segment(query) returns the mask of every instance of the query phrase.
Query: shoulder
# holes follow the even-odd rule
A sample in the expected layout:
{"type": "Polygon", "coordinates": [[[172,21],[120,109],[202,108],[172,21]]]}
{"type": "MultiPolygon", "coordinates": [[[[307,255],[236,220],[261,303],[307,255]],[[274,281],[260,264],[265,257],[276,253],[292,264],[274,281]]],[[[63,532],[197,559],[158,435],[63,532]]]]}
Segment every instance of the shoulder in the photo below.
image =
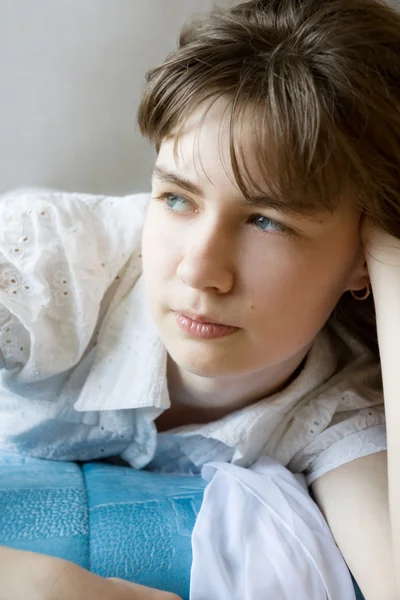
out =
{"type": "Polygon", "coordinates": [[[324,370],[329,363],[331,369],[325,373],[325,377],[309,391],[304,401],[300,402],[293,414],[290,423],[292,438],[296,443],[295,452],[288,463],[290,469],[297,472],[303,472],[307,475],[309,484],[326,473],[354,460],[386,450],[385,416],[381,383],[381,374],[379,361],[366,346],[338,323],[331,323],[324,329],[325,351],[314,355],[313,364],[308,364],[309,376],[314,377],[312,372],[324,370]]]}

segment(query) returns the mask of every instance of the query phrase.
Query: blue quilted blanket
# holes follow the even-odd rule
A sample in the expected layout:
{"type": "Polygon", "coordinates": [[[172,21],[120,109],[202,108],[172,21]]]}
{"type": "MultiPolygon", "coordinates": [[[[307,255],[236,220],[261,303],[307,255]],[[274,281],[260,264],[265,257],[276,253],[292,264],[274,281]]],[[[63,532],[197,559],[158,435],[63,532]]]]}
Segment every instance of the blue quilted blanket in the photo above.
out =
{"type": "Polygon", "coordinates": [[[156,474],[98,462],[81,464],[48,461],[11,455],[0,454],[0,545],[44,553],[72,561],[103,576],[122,578],[173,592],[188,600],[191,557],[191,533],[203,498],[204,484],[200,477],[156,474]]]}

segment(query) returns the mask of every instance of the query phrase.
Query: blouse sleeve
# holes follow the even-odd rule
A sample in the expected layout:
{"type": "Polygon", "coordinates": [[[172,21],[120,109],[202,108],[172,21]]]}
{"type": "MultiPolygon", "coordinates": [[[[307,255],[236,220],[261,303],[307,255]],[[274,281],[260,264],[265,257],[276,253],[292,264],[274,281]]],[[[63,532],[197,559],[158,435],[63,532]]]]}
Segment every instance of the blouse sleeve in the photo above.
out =
{"type": "Polygon", "coordinates": [[[329,364],[330,373],[306,398],[306,402],[295,411],[287,425],[287,439],[294,441],[291,455],[285,463],[292,472],[301,472],[306,476],[308,485],[328,472],[354,460],[386,450],[385,413],[379,360],[365,345],[340,323],[331,321],[324,341],[329,340],[329,353],[321,345],[317,347],[313,367],[323,373],[324,365],[329,364]],[[334,360],[331,365],[329,357],[330,351],[334,360]]]}
{"type": "Polygon", "coordinates": [[[295,457],[290,466],[295,472],[304,472],[309,485],[326,473],[354,460],[373,454],[386,451],[387,447],[384,412],[383,408],[376,408],[351,416],[348,421],[332,426],[313,443],[306,447],[295,457]]]}
{"type": "Polygon", "coordinates": [[[9,375],[23,384],[37,382],[68,370],[80,360],[94,332],[99,315],[101,302],[105,293],[138,245],[148,198],[145,194],[120,198],[53,192],[5,193],[0,198],[0,367],[7,370],[9,375]]]}
{"type": "Polygon", "coordinates": [[[386,438],[385,415],[382,393],[379,388],[379,365],[372,363],[353,373],[353,377],[345,378],[341,381],[341,387],[335,386],[321,394],[311,405],[306,406],[296,415],[297,427],[304,427],[316,434],[294,455],[288,467],[295,472],[303,472],[309,485],[324,474],[358,458],[385,451],[387,447],[386,438]]]}

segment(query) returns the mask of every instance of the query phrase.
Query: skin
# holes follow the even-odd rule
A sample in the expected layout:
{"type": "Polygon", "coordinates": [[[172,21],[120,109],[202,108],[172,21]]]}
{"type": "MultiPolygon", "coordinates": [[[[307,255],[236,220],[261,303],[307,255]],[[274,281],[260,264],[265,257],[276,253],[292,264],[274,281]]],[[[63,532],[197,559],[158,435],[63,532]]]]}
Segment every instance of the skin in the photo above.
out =
{"type": "MultiPolygon", "coordinates": [[[[351,201],[342,201],[333,214],[327,212],[306,216],[276,209],[268,206],[247,207],[234,181],[228,153],[229,117],[225,100],[215,102],[204,118],[205,107],[200,107],[187,122],[178,145],[178,154],[174,156],[174,132],[161,143],[152,184],[152,196],[143,235],[143,268],[149,305],[160,335],[169,355],[168,380],[173,406],[164,426],[187,422],[212,420],[273,393],[285,385],[304,359],[315,337],[326,321],[342,294],[348,289],[359,290],[365,288],[367,272],[360,236],[360,216],[351,201]],[[234,334],[215,340],[194,339],[181,332],[177,326],[174,312],[185,310],[211,315],[218,321],[239,328],[234,334]],[[199,190],[189,190],[180,182],[171,182],[171,174],[185,179],[199,190]]],[[[262,185],[249,135],[244,127],[245,155],[249,157],[254,176],[262,185]]]]}
{"type": "Polygon", "coordinates": [[[389,234],[376,228],[364,217],[361,232],[370,280],[374,296],[385,405],[388,452],[374,454],[355,460],[327,473],[315,481],[312,487],[315,497],[327,520],[346,561],[357,581],[366,600],[397,600],[400,596],[400,573],[398,567],[400,563],[400,444],[398,432],[400,417],[399,393],[400,383],[398,364],[398,341],[400,337],[400,241],[389,234]]]}
{"type": "Polygon", "coordinates": [[[84,569],[75,564],[65,560],[41,554],[7,548],[0,546],[0,579],[1,583],[0,600],[66,600],[130,600],[181,600],[178,596],[174,594],[157,590],[114,578],[106,579],[84,569]]]}

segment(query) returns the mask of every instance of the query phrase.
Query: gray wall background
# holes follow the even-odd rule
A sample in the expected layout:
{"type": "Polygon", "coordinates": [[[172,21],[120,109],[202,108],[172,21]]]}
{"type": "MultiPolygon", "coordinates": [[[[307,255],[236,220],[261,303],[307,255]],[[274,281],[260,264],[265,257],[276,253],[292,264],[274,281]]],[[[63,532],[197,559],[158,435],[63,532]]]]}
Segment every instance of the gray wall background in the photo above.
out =
{"type": "MultiPolygon", "coordinates": [[[[0,0],[0,193],[11,188],[25,186],[44,186],[73,191],[112,194],[121,194],[148,190],[150,173],[154,155],[152,149],[139,136],[135,122],[136,108],[146,69],[159,63],[175,45],[179,29],[189,15],[207,10],[216,4],[222,7],[236,4],[238,0],[0,0]]],[[[388,0],[398,7],[400,0],[388,0]]]]}
{"type": "Polygon", "coordinates": [[[138,133],[135,122],[137,104],[146,71],[163,60],[166,54],[174,48],[180,27],[191,14],[208,10],[215,4],[223,7],[231,5],[232,0],[0,0],[0,193],[14,187],[45,186],[72,191],[112,194],[120,194],[149,190],[149,179],[154,153],[138,133]]]}

